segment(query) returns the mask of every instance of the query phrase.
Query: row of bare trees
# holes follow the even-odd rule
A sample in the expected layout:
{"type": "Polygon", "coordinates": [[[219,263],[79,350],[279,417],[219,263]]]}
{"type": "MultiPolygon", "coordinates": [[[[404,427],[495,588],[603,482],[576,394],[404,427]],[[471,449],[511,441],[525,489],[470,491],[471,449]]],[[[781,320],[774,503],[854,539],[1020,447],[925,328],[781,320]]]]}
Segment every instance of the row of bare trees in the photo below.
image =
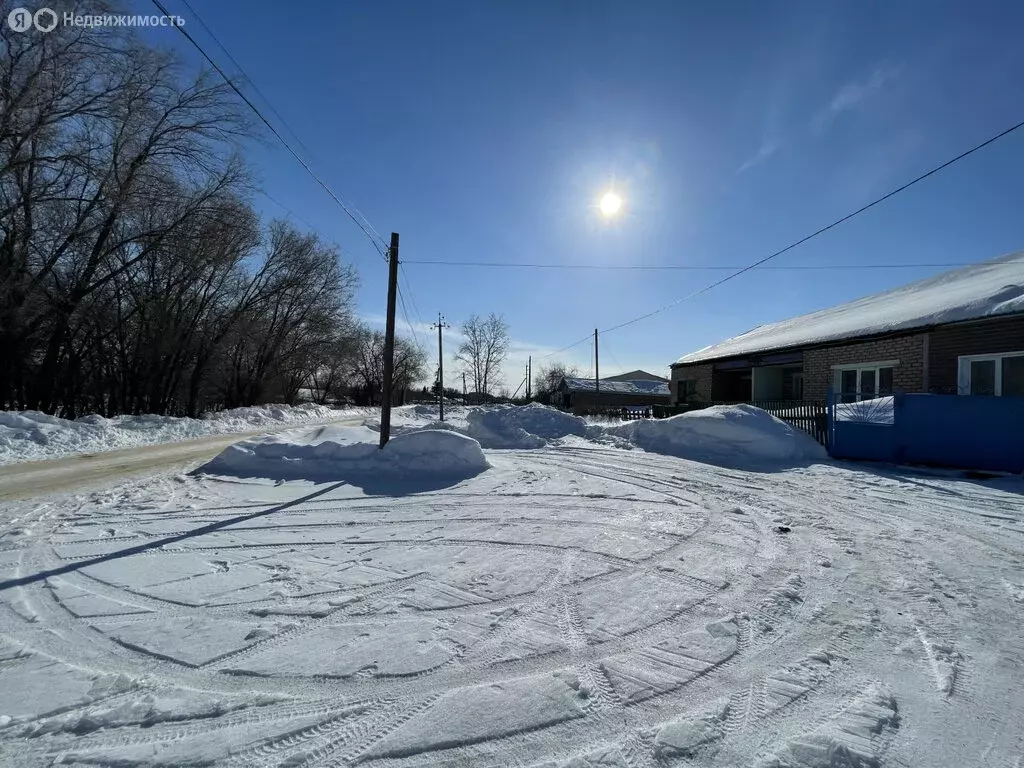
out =
{"type": "Polygon", "coordinates": [[[474,393],[481,395],[488,395],[501,386],[501,368],[507,357],[511,342],[509,327],[503,316],[492,313],[486,318],[473,314],[461,327],[463,341],[458,348],[455,358],[461,369],[469,379],[474,393]]]}
{"type": "MultiPolygon", "coordinates": [[[[379,335],[352,318],[356,271],[340,261],[336,247],[279,220],[264,226],[249,201],[253,184],[237,150],[254,132],[229,88],[203,74],[190,78],[170,53],[148,47],[127,29],[59,27],[51,33],[17,33],[0,26],[0,409],[36,409],[72,418],[86,412],[184,414],[271,401],[294,402],[305,388],[323,401],[355,385],[366,389],[366,401],[380,400],[379,335]]],[[[404,386],[422,377],[423,354],[403,342],[395,386],[404,386]]],[[[0,18],[6,18],[12,4],[0,1],[0,18]]]]}

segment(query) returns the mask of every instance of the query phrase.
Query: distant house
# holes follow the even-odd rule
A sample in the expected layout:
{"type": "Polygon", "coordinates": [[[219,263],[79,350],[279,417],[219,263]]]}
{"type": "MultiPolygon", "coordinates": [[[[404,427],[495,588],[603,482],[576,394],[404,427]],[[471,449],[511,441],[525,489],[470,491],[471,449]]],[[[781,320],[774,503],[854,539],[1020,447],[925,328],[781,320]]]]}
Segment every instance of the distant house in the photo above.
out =
{"type": "Polygon", "coordinates": [[[669,382],[668,378],[655,375],[643,370],[636,370],[614,376],[605,377],[600,380],[602,382],[652,381],[669,382]]]}
{"type": "Polygon", "coordinates": [[[553,405],[577,413],[599,409],[668,404],[671,398],[668,380],[661,377],[623,380],[619,377],[614,377],[597,382],[593,379],[563,377],[554,394],[553,405]]]}
{"type": "Polygon", "coordinates": [[[679,403],[691,400],[731,402],[777,400],[824,400],[829,386],[846,402],[869,399],[901,390],[910,393],[947,393],[969,395],[1024,396],[1024,252],[1018,252],[831,308],[766,325],[686,355],[671,366],[672,402],[679,403]]]}

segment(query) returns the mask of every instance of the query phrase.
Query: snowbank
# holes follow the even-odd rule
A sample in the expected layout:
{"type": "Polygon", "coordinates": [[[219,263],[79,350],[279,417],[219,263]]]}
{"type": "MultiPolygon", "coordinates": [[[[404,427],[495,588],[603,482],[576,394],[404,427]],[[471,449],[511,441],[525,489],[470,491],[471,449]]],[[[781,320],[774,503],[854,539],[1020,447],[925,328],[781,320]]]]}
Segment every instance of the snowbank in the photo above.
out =
{"type": "Polygon", "coordinates": [[[647,451],[690,459],[734,466],[753,463],[814,461],[828,458],[825,449],[810,436],[754,406],[742,405],[716,406],[660,420],[640,420],[604,428],[605,433],[621,437],[647,451]]]}
{"type": "Polygon", "coordinates": [[[466,432],[486,448],[505,448],[526,449],[542,447],[552,440],[570,435],[583,436],[587,431],[586,422],[582,419],[546,406],[531,404],[526,406],[502,406],[482,407],[469,411],[466,418],[466,432]]]}
{"type": "Polygon", "coordinates": [[[368,413],[369,409],[338,411],[325,406],[306,404],[295,407],[276,405],[237,408],[209,414],[200,419],[151,415],[119,416],[110,419],[94,414],[74,420],[65,420],[36,411],[10,412],[0,411],[0,465],[28,461],[58,458],[79,453],[93,453],[153,444],[186,440],[216,434],[230,433],[312,422],[327,421],[359,416],[368,413]]]}
{"type": "Polygon", "coordinates": [[[400,486],[404,480],[427,475],[449,479],[470,477],[490,468],[479,443],[471,438],[451,430],[426,428],[407,431],[393,436],[382,451],[378,446],[379,433],[365,426],[325,426],[310,430],[294,430],[244,441],[231,445],[196,472],[277,479],[300,479],[322,482],[348,481],[365,487],[368,481],[400,486]]]}

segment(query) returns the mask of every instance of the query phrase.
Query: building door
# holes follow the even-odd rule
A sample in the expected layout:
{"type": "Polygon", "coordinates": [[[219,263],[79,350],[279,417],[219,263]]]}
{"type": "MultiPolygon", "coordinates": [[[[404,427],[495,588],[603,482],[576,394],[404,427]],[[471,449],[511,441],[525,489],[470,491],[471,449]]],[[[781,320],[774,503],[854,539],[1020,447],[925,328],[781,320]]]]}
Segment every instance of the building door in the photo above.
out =
{"type": "Polygon", "coordinates": [[[792,391],[794,400],[802,401],[804,398],[804,378],[802,372],[796,372],[792,374],[792,391]]]}

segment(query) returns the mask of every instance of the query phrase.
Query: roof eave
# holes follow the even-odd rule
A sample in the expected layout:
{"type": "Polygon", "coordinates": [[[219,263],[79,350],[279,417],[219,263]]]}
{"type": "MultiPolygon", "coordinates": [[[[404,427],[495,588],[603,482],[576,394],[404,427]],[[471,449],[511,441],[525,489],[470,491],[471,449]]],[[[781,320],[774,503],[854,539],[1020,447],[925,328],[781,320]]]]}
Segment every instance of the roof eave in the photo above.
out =
{"type": "Polygon", "coordinates": [[[972,324],[1023,315],[1023,311],[987,315],[982,317],[935,323],[896,330],[842,337],[808,344],[770,347],[760,351],[716,356],[686,362],[676,361],[670,364],[670,369],[692,365],[713,363],[756,355],[763,355],[769,353],[781,353],[802,350],[810,350],[893,337],[911,335],[927,332],[940,327],[972,324]]]}

